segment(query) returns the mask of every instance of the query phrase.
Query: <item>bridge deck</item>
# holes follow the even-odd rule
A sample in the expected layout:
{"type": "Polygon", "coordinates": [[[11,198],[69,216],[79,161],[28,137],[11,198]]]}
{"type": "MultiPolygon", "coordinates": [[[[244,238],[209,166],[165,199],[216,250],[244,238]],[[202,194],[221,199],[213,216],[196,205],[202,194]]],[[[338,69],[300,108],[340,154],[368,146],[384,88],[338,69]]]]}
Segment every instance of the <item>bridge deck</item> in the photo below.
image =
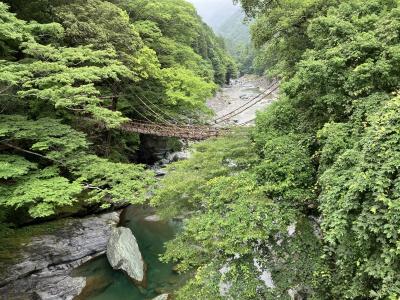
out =
{"type": "Polygon", "coordinates": [[[173,125],[159,124],[147,122],[137,121],[131,121],[122,125],[122,130],[129,132],[132,132],[167,137],[175,137],[192,140],[203,140],[212,137],[216,137],[221,135],[227,131],[227,129],[208,126],[182,125],[173,125]]]}

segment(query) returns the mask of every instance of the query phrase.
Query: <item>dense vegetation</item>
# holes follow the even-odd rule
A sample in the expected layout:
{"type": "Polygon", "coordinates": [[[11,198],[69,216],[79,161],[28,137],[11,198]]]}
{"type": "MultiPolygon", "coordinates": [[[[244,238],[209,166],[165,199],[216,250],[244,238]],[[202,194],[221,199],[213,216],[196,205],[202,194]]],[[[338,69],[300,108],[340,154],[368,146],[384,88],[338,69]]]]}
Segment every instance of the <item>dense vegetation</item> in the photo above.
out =
{"type": "Polygon", "coordinates": [[[114,203],[136,203],[144,201],[153,176],[140,165],[130,164],[138,147],[139,136],[118,130],[127,119],[140,119],[160,122],[156,114],[151,114],[151,107],[182,121],[200,122],[209,112],[204,102],[216,89],[218,84],[226,82],[236,71],[233,61],[227,54],[223,44],[201,20],[192,5],[182,0],[155,1],[151,0],[119,0],[111,1],[95,0],[53,1],[43,0],[25,1],[14,0],[0,2],[0,211],[0,219],[9,222],[45,217],[91,205],[108,207],[114,203]]]}
{"type": "Polygon", "coordinates": [[[161,183],[152,202],[167,216],[186,216],[184,231],[168,244],[163,259],[177,262],[180,270],[194,270],[196,274],[178,293],[178,299],[287,299],[306,296],[310,299],[399,299],[400,295],[400,218],[399,179],[400,157],[400,99],[399,95],[400,29],[400,2],[396,0],[284,0],[280,1],[240,0],[247,14],[256,19],[252,29],[252,38],[259,51],[256,63],[270,74],[281,79],[281,91],[279,99],[258,116],[255,129],[248,135],[241,133],[222,139],[209,141],[196,145],[191,159],[171,165],[169,174],[161,183]]]}
{"type": "Polygon", "coordinates": [[[264,70],[263,68],[257,68],[253,61],[257,51],[256,50],[250,41],[250,33],[249,26],[252,22],[252,18],[247,18],[244,12],[239,5],[232,2],[232,0],[187,0],[194,4],[199,14],[207,24],[211,26],[215,33],[223,38],[227,49],[237,63],[240,75],[258,73],[262,74],[264,70]]]}
{"type": "Polygon", "coordinates": [[[180,0],[32,0],[0,1],[0,220],[2,227],[76,210],[83,206],[108,207],[116,203],[151,203],[166,217],[184,218],[184,226],[175,239],[167,243],[163,260],[176,262],[178,270],[195,274],[176,294],[177,299],[381,299],[394,300],[400,298],[400,185],[399,180],[400,158],[400,0],[240,0],[247,15],[255,20],[251,30],[256,56],[253,69],[281,79],[280,98],[258,115],[255,128],[250,131],[238,131],[229,136],[196,144],[190,159],[172,164],[149,200],[148,188],[155,185],[153,175],[140,165],[130,163],[139,142],[138,135],[121,132],[120,127],[127,119],[147,119],[159,121],[142,103],[181,121],[201,122],[209,112],[204,101],[223,83],[236,73],[235,65],[224,49],[223,43],[198,17],[192,5],[180,0]]]}

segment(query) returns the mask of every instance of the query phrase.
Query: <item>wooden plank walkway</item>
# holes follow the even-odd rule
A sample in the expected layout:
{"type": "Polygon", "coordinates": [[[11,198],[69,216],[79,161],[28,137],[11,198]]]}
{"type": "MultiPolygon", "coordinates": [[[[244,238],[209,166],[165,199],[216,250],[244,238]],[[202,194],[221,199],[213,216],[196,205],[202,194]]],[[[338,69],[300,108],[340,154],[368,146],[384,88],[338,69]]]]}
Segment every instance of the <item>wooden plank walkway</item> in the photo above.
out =
{"type": "Polygon", "coordinates": [[[174,137],[191,140],[202,140],[222,135],[229,130],[225,128],[218,128],[210,126],[184,125],[163,124],[159,124],[150,122],[140,121],[131,121],[122,125],[121,129],[128,132],[132,132],[167,137],[174,137]]]}

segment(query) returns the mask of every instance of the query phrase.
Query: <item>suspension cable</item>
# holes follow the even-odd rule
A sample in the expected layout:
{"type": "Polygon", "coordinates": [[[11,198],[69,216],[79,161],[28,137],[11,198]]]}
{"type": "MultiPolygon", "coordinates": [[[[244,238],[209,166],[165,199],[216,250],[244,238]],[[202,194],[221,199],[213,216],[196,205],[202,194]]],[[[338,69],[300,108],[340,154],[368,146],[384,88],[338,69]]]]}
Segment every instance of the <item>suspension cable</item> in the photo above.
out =
{"type": "Polygon", "coordinates": [[[239,115],[240,114],[246,110],[252,107],[269,96],[280,87],[278,86],[276,86],[262,97],[255,102],[250,104],[249,102],[245,105],[249,105],[247,107],[241,106],[241,108],[239,111],[235,110],[236,112],[233,114],[231,114],[232,112],[230,114],[224,115],[226,116],[222,119],[219,119],[221,120],[215,122],[215,124],[220,124],[220,123],[228,120],[235,116],[239,115]]]}
{"type": "Polygon", "coordinates": [[[155,117],[159,119],[162,123],[165,123],[169,125],[174,125],[168,121],[169,120],[164,119],[161,115],[156,112],[148,105],[136,94],[135,95],[143,105],[144,105],[153,113],[155,117]]]}
{"type": "Polygon", "coordinates": [[[137,109],[133,106],[132,107],[132,108],[138,115],[147,120],[147,121],[152,123],[152,122],[146,115],[142,113],[137,109]]]}
{"type": "Polygon", "coordinates": [[[256,118],[253,118],[245,122],[238,124],[238,126],[242,126],[247,125],[256,120],[256,118]]]}
{"type": "MultiPolygon", "coordinates": [[[[241,105],[235,109],[224,115],[217,118],[213,120],[215,124],[219,124],[220,122],[225,120],[228,116],[230,116],[229,118],[233,117],[234,116],[238,114],[233,114],[238,111],[239,111],[244,107],[256,100],[256,102],[247,108],[241,111],[242,112],[247,109],[251,107],[262,100],[266,98],[265,97],[271,94],[270,92],[266,94],[265,91],[264,91],[254,97],[245,103],[241,105]],[[258,98],[263,95],[263,97],[259,99],[258,98]]],[[[272,89],[277,83],[278,85],[278,81],[276,81],[270,85],[267,89],[268,90],[272,89]]],[[[275,87],[273,91],[277,90],[276,89],[275,87]]]]}
{"type": "Polygon", "coordinates": [[[166,112],[160,108],[151,101],[143,94],[143,96],[147,101],[149,104],[150,105],[157,110],[162,114],[163,114],[168,118],[169,118],[170,123],[171,122],[175,122],[176,125],[175,117],[166,112]]]}

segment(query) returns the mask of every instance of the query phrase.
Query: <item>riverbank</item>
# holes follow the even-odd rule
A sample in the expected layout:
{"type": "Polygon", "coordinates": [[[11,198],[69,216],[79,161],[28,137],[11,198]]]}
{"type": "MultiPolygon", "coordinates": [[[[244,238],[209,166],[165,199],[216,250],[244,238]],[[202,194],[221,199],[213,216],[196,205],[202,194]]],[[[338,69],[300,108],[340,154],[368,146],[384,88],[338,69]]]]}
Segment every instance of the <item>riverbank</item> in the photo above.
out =
{"type": "MultiPolygon", "coordinates": [[[[74,218],[62,220],[63,224],[51,231],[40,233],[33,237],[28,236],[10,251],[17,251],[11,260],[6,264],[0,260],[0,270],[4,270],[0,279],[0,292],[2,299],[58,299],[95,300],[130,299],[138,300],[151,298],[163,293],[170,293],[184,278],[174,273],[172,264],[164,264],[159,261],[159,256],[164,250],[164,242],[172,238],[176,229],[176,224],[160,220],[150,211],[144,211],[138,208],[128,207],[119,221],[119,213],[110,213],[91,216],[84,218],[74,218]],[[148,285],[145,289],[136,287],[122,272],[113,270],[104,255],[111,230],[118,224],[130,228],[138,240],[139,246],[148,267],[148,285]]],[[[215,111],[217,117],[231,111],[266,90],[271,83],[268,79],[252,76],[245,76],[222,88],[217,95],[208,101],[208,106],[215,111]]],[[[255,118],[255,113],[265,107],[274,100],[275,92],[271,97],[259,102],[255,106],[232,119],[226,124],[239,124],[255,118]]],[[[173,161],[187,158],[187,153],[183,152],[159,156],[161,167],[173,161]]],[[[159,166],[156,173],[161,177],[165,174],[159,166]]],[[[60,222],[56,221],[41,225],[44,228],[60,222]]]]}
{"type": "Polygon", "coordinates": [[[157,296],[170,293],[177,289],[185,280],[185,275],[180,275],[174,271],[174,264],[170,263],[164,263],[159,260],[159,256],[164,252],[164,243],[174,237],[176,231],[179,230],[180,222],[168,221],[162,220],[156,216],[154,210],[147,208],[131,206],[123,211],[120,225],[130,229],[136,238],[141,252],[146,265],[146,286],[141,286],[135,285],[123,272],[117,271],[112,269],[107,259],[104,255],[97,258],[83,265],[73,273],[77,276],[82,276],[86,279],[88,283],[82,293],[78,298],[80,300],[118,300],[122,299],[143,300],[153,299],[157,296]]]}
{"type": "Polygon", "coordinates": [[[15,231],[16,236],[10,237],[15,239],[14,247],[9,249],[11,256],[6,260],[0,257],[0,291],[1,299],[41,299],[45,300],[60,299],[69,300],[80,294],[86,284],[86,278],[72,276],[72,271],[77,267],[88,261],[105,253],[106,247],[112,228],[116,227],[119,222],[119,212],[111,212],[106,214],[91,216],[84,218],[74,218],[50,222],[42,225],[36,225],[36,228],[44,228],[47,232],[31,230],[31,236],[27,236],[25,232],[26,228],[15,231]],[[17,236],[21,230],[25,230],[22,236],[17,236]]]}

